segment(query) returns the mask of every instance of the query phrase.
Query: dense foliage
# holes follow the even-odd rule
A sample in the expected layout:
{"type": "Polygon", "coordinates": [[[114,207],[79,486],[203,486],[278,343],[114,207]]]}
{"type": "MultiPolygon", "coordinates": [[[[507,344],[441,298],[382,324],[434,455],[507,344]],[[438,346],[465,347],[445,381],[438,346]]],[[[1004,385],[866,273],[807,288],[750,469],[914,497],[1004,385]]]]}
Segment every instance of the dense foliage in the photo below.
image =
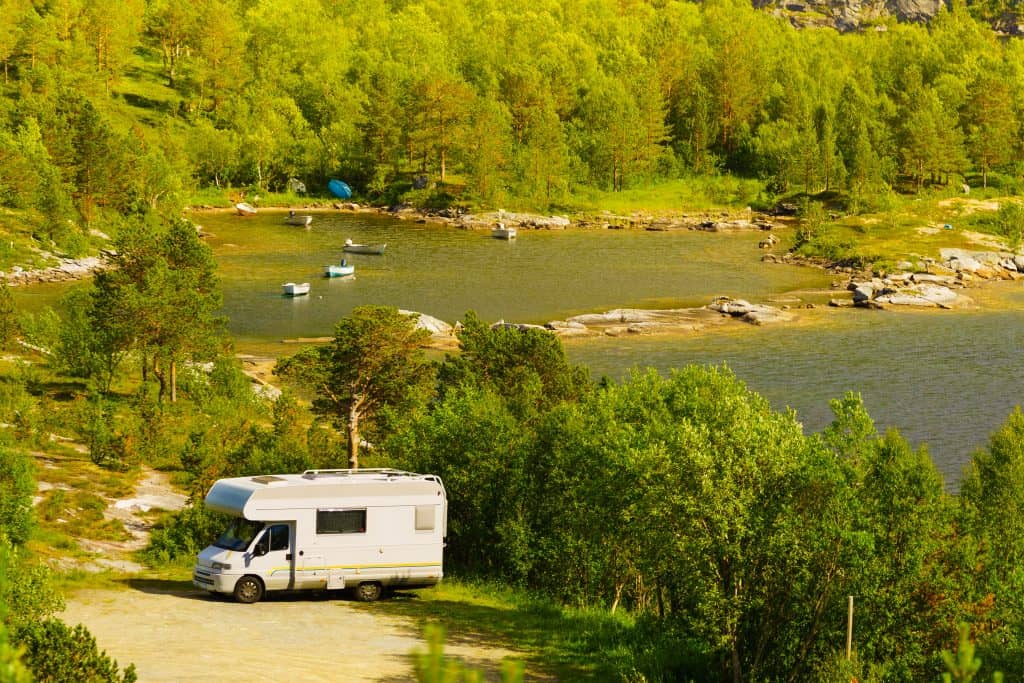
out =
{"type": "MultiPolygon", "coordinates": [[[[282,373],[316,386],[315,420],[287,393],[272,404],[252,395],[235,361],[223,356],[214,265],[192,227],[176,219],[187,192],[198,188],[278,190],[303,184],[314,192],[339,175],[374,200],[468,201],[553,207],[590,188],[615,191],[661,179],[728,172],[761,179],[766,203],[785,191],[844,191],[856,206],[895,185],[912,191],[963,173],[984,186],[994,170],[1016,175],[1024,101],[1024,50],[1016,39],[1002,40],[957,1],[927,26],[885,24],[869,32],[800,31],[737,0],[540,2],[525,8],[485,0],[326,2],[315,0],[150,0],[43,2],[0,0],[6,30],[0,38],[0,205],[34,218],[36,242],[76,254],[101,230],[113,235],[117,267],[65,299],[63,312],[16,321],[23,334],[50,350],[49,368],[89,382],[75,398],[75,427],[97,465],[128,470],[142,460],[182,467],[194,503],[217,477],[357,463],[363,437],[373,437],[372,463],[438,473],[450,491],[448,571],[504,581],[564,602],[636,614],[636,640],[625,677],[640,680],[820,680],[913,681],[935,678],[961,620],[972,625],[981,654],[1012,676],[1024,676],[1024,574],[1020,573],[1024,419],[1018,411],[974,459],[959,497],[950,496],[924,448],[915,449],[895,431],[880,435],[855,394],[834,402],[835,421],[820,434],[805,434],[793,414],[775,411],[724,368],[683,368],[667,377],[639,370],[622,382],[592,383],[546,332],[490,328],[470,314],[463,323],[461,353],[430,367],[408,320],[394,310],[368,306],[339,323],[333,343],[282,363],[282,373]],[[857,603],[854,659],[841,656],[848,595],[857,603]],[[135,363],[131,390],[116,394],[128,363],[135,363]],[[181,392],[200,419],[172,407],[181,392]]],[[[20,451],[0,452],[0,671],[12,679],[66,675],[46,667],[93,667],[97,678],[123,680],[87,634],[51,620],[60,603],[44,569],[23,554],[33,526],[31,468],[20,451]],[[68,654],[50,662],[42,654],[51,648],[68,654]]],[[[35,382],[28,368],[21,379],[0,384],[0,413],[25,445],[46,440],[55,413],[26,389],[35,382]]],[[[158,528],[148,555],[157,561],[190,558],[210,537],[220,521],[192,506],[158,528]]],[[[1020,243],[1020,206],[1010,203],[998,214],[999,232],[1020,243]]],[[[0,299],[0,341],[7,342],[16,328],[5,289],[0,299]]],[[[807,220],[804,243],[828,241],[821,221],[807,220]]]]}
{"type": "Polygon", "coordinates": [[[26,555],[23,546],[35,522],[32,500],[35,484],[29,457],[19,452],[4,450],[0,467],[0,490],[3,494],[0,510],[0,681],[7,683],[26,683],[30,681],[61,681],[86,680],[107,683],[131,683],[137,679],[133,665],[121,672],[116,662],[99,649],[94,638],[83,625],[70,627],[51,615],[63,608],[63,600],[53,584],[53,575],[49,568],[26,555]]]}
{"type": "Polygon", "coordinates": [[[37,234],[74,251],[84,237],[63,219],[74,216],[101,228],[107,215],[174,209],[191,187],[297,189],[323,191],[330,176],[342,176],[367,197],[448,202],[456,185],[469,200],[551,206],[586,188],[616,190],[657,179],[730,172],[763,179],[773,192],[844,190],[859,200],[901,182],[911,188],[970,172],[984,185],[993,169],[1017,170],[1024,56],[1018,40],[1002,41],[978,15],[991,15],[991,7],[954,2],[927,26],[889,23],[855,35],[826,30],[801,31],[741,0],[542,2],[525,9],[488,0],[361,2],[203,0],[191,3],[127,0],[113,8],[97,0],[52,4],[5,0],[0,113],[0,205],[35,208],[43,217],[37,234]],[[412,177],[421,173],[442,186],[412,190],[412,177]]]}

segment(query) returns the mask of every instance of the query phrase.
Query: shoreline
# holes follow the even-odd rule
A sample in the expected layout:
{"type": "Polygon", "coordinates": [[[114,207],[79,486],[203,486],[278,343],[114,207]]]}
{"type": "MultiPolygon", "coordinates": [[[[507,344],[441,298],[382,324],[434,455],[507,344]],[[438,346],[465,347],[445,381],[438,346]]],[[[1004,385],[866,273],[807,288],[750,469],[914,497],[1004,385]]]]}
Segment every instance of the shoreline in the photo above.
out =
{"type": "MultiPolygon", "coordinates": [[[[716,332],[737,321],[752,326],[799,324],[810,309],[857,307],[890,310],[961,310],[992,306],[993,296],[968,297],[967,290],[981,291],[999,282],[1024,279],[1024,257],[1004,251],[973,251],[940,247],[940,259],[917,257],[916,262],[903,262],[899,273],[870,273],[828,264],[784,251],[776,254],[773,248],[781,242],[771,229],[788,230],[789,217],[770,217],[750,211],[681,213],[670,216],[635,211],[626,223],[606,212],[602,221],[499,211],[479,214],[460,214],[448,211],[425,212],[406,207],[370,207],[351,202],[335,202],[327,206],[259,207],[271,215],[291,210],[324,213],[369,213],[403,220],[446,225],[456,229],[487,230],[498,221],[526,229],[591,230],[598,229],[719,231],[768,233],[769,238],[758,242],[765,252],[760,261],[782,265],[820,268],[835,276],[830,290],[775,292],[758,297],[760,304],[720,297],[702,306],[678,309],[617,309],[574,316],[539,325],[500,320],[493,324],[509,327],[547,329],[564,340],[598,336],[615,337],[662,335],[702,335],[716,332]]],[[[51,268],[0,273],[12,287],[84,279],[107,265],[108,250],[101,250],[100,256],[62,260],[51,268]]],[[[433,336],[432,349],[449,350],[458,345],[449,323],[419,312],[433,336]]],[[[195,219],[204,214],[236,213],[233,207],[191,207],[186,214],[202,236],[205,230],[195,219]]],[[[318,339],[266,341],[262,344],[279,347],[278,356],[288,345],[322,342],[318,339]]]]}

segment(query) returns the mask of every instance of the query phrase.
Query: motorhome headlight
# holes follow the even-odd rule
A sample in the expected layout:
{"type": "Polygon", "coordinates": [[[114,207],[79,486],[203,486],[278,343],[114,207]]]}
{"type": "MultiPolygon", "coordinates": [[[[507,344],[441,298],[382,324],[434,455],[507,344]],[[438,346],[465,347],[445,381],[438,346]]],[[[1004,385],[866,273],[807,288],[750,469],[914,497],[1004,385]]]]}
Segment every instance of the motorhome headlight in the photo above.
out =
{"type": "Polygon", "coordinates": [[[229,570],[232,568],[230,563],[225,563],[214,561],[211,564],[211,568],[214,570],[229,570]]]}

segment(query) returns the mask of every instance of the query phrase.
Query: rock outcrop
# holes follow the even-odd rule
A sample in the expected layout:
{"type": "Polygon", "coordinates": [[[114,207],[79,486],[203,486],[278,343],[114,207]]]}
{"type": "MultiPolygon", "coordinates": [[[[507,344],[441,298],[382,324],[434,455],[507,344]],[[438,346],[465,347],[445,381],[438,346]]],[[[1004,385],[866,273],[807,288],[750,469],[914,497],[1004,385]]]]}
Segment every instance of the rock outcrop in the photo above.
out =
{"type": "Polygon", "coordinates": [[[27,270],[15,265],[9,272],[0,272],[0,277],[4,278],[8,284],[14,286],[24,284],[54,282],[82,279],[89,276],[106,265],[106,257],[102,255],[97,257],[88,257],[77,259],[61,258],[58,264],[48,268],[27,270]]]}
{"type": "Polygon", "coordinates": [[[864,26],[892,16],[902,22],[926,23],[936,15],[942,5],[941,0],[754,0],[754,6],[771,12],[777,16],[786,17],[795,27],[830,26],[841,31],[862,30],[864,26]]]}

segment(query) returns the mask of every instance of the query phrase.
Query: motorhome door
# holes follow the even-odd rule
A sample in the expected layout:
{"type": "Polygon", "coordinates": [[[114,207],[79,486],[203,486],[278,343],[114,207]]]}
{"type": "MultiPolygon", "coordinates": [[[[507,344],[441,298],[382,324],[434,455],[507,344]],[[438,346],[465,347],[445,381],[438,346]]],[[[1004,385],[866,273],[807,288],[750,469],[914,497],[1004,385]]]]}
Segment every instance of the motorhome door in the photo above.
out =
{"type": "Polygon", "coordinates": [[[252,547],[249,560],[249,571],[261,576],[267,590],[282,590],[294,588],[294,556],[292,548],[293,535],[291,525],[287,523],[275,523],[267,526],[252,547]]]}

